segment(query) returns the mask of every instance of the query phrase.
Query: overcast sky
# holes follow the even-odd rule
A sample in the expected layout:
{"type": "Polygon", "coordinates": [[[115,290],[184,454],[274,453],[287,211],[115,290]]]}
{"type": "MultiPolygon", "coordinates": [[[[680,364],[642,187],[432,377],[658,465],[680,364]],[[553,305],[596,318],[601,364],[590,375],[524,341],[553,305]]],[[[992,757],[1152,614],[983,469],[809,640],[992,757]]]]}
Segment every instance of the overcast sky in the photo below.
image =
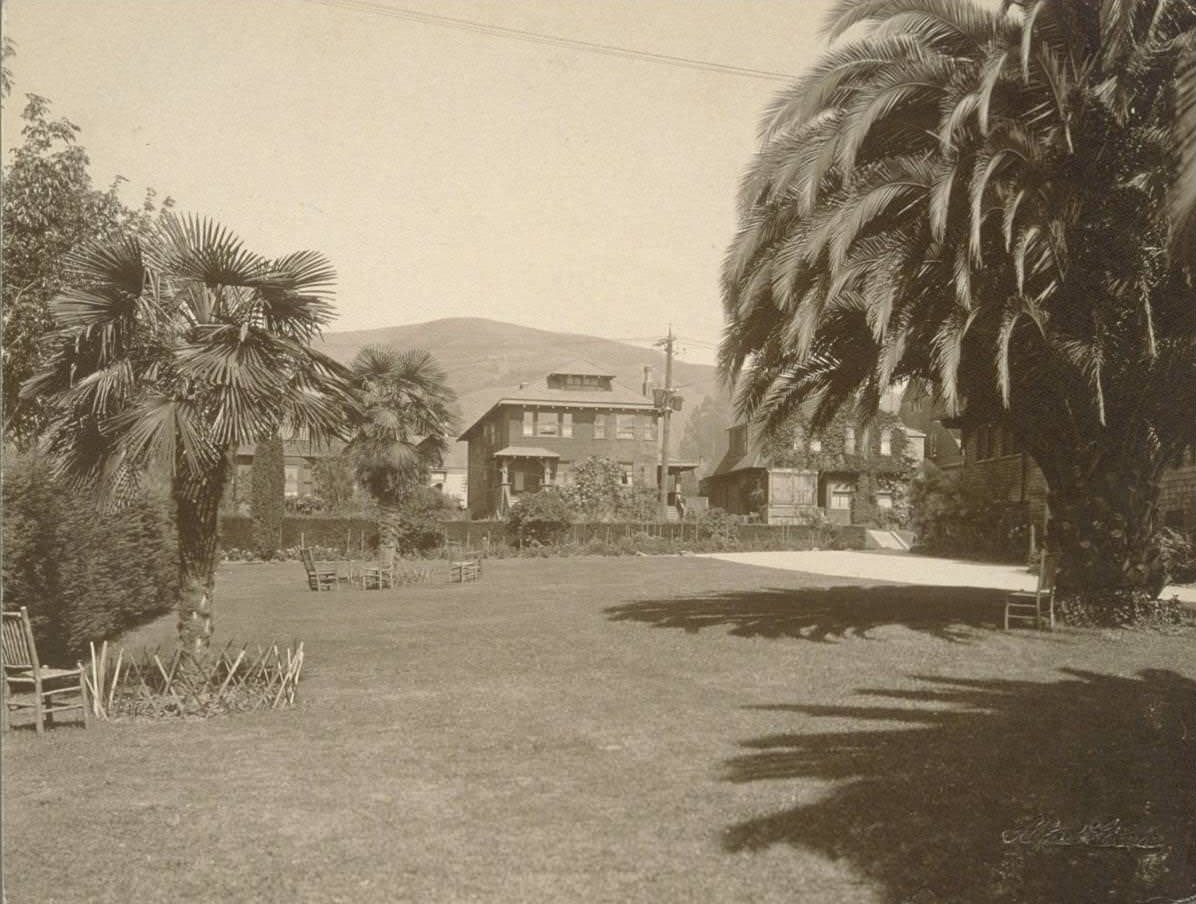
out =
{"type": "MultiPolygon", "coordinates": [[[[721,332],[718,267],[734,228],[733,193],[752,152],[759,113],[782,83],[519,41],[380,15],[379,8],[415,10],[637,50],[764,70],[800,73],[825,46],[816,31],[829,0],[379,0],[344,8],[303,0],[6,0],[6,32],[17,44],[13,94],[4,112],[4,148],[19,140],[19,113],[26,91],[50,97],[54,112],[79,124],[98,184],[118,174],[130,179],[130,202],[149,185],[177,199],[179,209],[213,216],[238,232],[256,250],[272,255],[310,247],[328,254],[339,272],[337,329],[363,329],[451,316],[481,316],[550,329],[626,338],[662,334],[670,319],[682,336],[713,344],[721,332]]],[[[691,344],[687,360],[708,360],[707,350],[691,344]]]]}

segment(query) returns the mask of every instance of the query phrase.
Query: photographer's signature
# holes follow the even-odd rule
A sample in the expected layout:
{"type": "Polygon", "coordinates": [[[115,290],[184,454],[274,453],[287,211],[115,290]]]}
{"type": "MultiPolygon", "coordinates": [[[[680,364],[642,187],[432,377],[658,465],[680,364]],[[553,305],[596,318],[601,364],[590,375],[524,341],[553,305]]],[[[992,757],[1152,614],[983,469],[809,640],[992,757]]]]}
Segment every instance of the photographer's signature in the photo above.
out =
{"type": "Polygon", "coordinates": [[[1038,848],[1061,847],[1082,847],[1106,849],[1157,850],[1164,846],[1161,836],[1154,830],[1132,831],[1124,827],[1120,819],[1092,822],[1081,825],[1068,825],[1058,818],[1040,817],[1001,833],[1002,844],[1038,848]]]}

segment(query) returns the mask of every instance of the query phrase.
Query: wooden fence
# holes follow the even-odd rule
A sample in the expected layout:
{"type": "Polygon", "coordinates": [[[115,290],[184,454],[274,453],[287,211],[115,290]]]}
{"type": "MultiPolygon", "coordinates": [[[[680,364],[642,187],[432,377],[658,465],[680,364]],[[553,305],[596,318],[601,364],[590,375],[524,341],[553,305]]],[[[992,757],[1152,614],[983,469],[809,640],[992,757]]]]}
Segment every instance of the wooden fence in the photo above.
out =
{"type": "Polygon", "coordinates": [[[176,648],[164,654],[159,648],[129,652],[104,642],[98,648],[92,643],[90,660],[84,676],[94,715],[101,719],[128,717],[208,716],[222,713],[274,709],[294,704],[304,660],[303,642],[281,647],[277,644],[261,646],[227,644],[224,648],[196,653],[176,648]]]}

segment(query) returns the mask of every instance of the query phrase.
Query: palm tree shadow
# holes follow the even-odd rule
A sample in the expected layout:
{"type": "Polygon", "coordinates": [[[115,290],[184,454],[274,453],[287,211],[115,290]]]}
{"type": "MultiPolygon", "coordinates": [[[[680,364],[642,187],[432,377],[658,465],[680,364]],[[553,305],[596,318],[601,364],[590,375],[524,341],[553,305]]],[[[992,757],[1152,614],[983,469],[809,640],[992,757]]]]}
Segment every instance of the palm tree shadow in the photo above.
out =
{"type": "Polygon", "coordinates": [[[914,691],[862,690],[891,703],[871,707],[787,705],[752,707],[816,718],[888,723],[875,729],[778,734],[745,741],[747,752],[727,762],[725,780],[737,783],[809,779],[839,782],[826,797],[732,826],[723,836],[725,850],[737,852],[786,843],[848,860],[859,872],[879,885],[893,902],[1057,902],[1177,900],[1196,890],[1196,682],[1170,671],[1148,670],[1133,678],[1066,669],[1066,678],[1052,683],[915,677],[931,687],[914,691]]]}
{"type": "Polygon", "coordinates": [[[874,585],[787,589],[782,588],[721,592],[699,596],[637,601],[607,608],[604,613],[613,621],[637,621],[664,628],[677,628],[692,632],[726,625],[731,627],[730,634],[741,637],[796,638],[824,643],[848,636],[867,637],[871,630],[888,625],[900,625],[953,643],[971,640],[969,629],[998,627],[1004,594],[1000,591],[965,587],[935,587],[900,585],[874,585]]]}

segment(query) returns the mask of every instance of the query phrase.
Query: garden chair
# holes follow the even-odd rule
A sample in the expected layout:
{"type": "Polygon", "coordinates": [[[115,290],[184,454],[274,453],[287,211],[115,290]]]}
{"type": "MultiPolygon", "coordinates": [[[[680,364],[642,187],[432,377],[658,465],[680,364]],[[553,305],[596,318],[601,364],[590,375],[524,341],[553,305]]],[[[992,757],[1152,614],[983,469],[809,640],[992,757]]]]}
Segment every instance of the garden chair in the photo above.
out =
{"type": "Polygon", "coordinates": [[[1004,612],[1004,628],[1009,631],[1011,622],[1033,622],[1036,628],[1042,628],[1045,621],[1049,630],[1053,630],[1055,625],[1054,603],[1055,599],[1055,583],[1058,561],[1057,555],[1047,552],[1044,548],[1040,557],[1036,589],[1032,592],[1026,591],[1017,591],[1007,594],[1004,612]]]}
{"type": "Polygon", "coordinates": [[[307,577],[310,589],[314,591],[335,590],[339,588],[340,578],[339,572],[335,565],[325,562],[315,562],[313,552],[308,548],[302,548],[301,553],[301,558],[307,577]]]}
{"type": "Polygon", "coordinates": [[[80,710],[84,727],[88,726],[89,703],[83,676],[83,665],[77,662],[74,669],[59,669],[41,665],[38,658],[32,627],[26,607],[22,607],[17,611],[4,611],[2,618],[2,647],[4,683],[3,729],[8,729],[8,711],[28,709],[33,711],[36,734],[43,734],[47,723],[53,723],[55,713],[73,710],[80,710]],[[66,703],[60,698],[68,694],[66,703]],[[32,689],[31,695],[24,689],[32,689]]]}
{"type": "Polygon", "coordinates": [[[462,583],[476,581],[481,578],[483,554],[481,550],[468,550],[458,546],[455,552],[450,548],[450,582],[457,582],[462,583]]]}
{"type": "Polygon", "coordinates": [[[373,589],[394,588],[395,572],[394,562],[396,551],[395,546],[383,546],[380,550],[380,556],[377,562],[365,565],[362,571],[362,587],[366,590],[373,589]]]}

